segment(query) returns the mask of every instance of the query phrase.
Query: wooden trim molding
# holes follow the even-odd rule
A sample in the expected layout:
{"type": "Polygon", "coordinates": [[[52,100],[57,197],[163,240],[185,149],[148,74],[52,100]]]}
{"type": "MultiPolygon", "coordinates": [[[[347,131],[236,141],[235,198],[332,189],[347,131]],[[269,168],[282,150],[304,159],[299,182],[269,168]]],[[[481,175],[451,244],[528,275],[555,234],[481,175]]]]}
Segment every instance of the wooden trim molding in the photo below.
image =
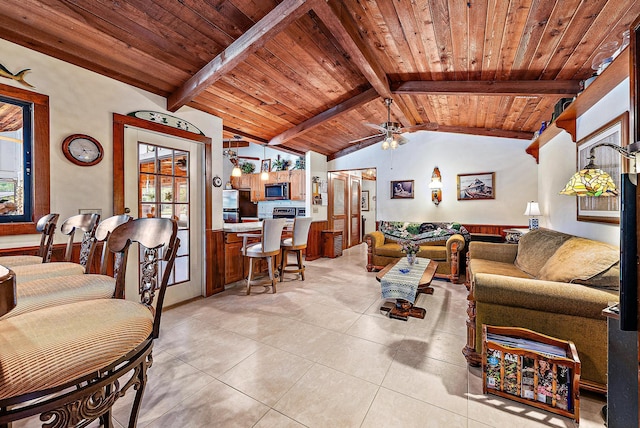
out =
{"type": "MultiPolygon", "coordinates": [[[[134,127],[202,143],[204,144],[205,158],[204,200],[205,208],[205,248],[204,261],[210,261],[209,253],[215,249],[211,247],[212,240],[207,238],[211,236],[212,222],[212,193],[211,184],[213,180],[211,138],[158,123],[148,121],[134,117],[113,113],[113,215],[124,213],[125,206],[124,195],[124,141],[125,127],[134,127]]],[[[211,264],[207,264],[205,271],[205,295],[214,294],[214,277],[211,264]]]]}
{"type": "Polygon", "coordinates": [[[9,98],[33,103],[33,153],[32,162],[34,197],[32,218],[31,222],[9,223],[0,223],[0,235],[36,234],[36,223],[39,218],[50,213],[50,133],[49,96],[6,85],[0,83],[0,94],[9,98]]]}

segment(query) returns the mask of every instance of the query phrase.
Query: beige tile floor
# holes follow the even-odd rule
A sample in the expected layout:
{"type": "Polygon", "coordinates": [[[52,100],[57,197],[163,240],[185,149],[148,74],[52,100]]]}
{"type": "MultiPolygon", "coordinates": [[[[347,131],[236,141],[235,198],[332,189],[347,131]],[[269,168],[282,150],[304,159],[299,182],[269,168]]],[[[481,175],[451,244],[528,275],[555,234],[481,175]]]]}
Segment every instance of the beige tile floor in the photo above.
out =
{"type": "MultiPolygon", "coordinates": [[[[154,346],[154,363],[148,372],[148,381],[138,427],[425,427],[576,427],[572,420],[499,397],[482,395],[481,369],[467,367],[461,351],[466,342],[466,290],[464,286],[436,280],[434,295],[420,296],[417,304],[427,309],[426,319],[392,320],[380,314],[380,288],[374,274],[365,271],[366,248],[364,244],[346,251],[342,257],[308,262],[305,282],[287,276],[275,295],[256,286],[246,297],[244,284],[240,283],[220,294],[168,310],[163,313],[161,336],[154,346]]],[[[582,394],[580,428],[605,426],[599,414],[604,397],[582,394]]],[[[125,425],[133,394],[129,393],[113,407],[116,426],[125,425]]]]}

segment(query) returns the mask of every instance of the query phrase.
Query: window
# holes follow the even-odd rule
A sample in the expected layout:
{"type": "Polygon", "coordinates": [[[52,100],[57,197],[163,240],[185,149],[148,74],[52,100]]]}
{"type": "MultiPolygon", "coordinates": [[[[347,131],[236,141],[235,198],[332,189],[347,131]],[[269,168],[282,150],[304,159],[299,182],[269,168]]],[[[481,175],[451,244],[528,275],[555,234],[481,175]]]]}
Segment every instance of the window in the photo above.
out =
{"type": "Polygon", "coordinates": [[[23,222],[31,220],[33,207],[32,201],[32,155],[33,151],[32,132],[32,103],[0,97],[0,223],[15,222],[23,222]]]}
{"type": "Polygon", "coordinates": [[[49,120],[49,101],[48,96],[6,85],[0,84],[0,200],[4,200],[4,210],[12,209],[0,215],[0,235],[36,234],[35,226],[38,219],[50,212],[50,199],[49,120]],[[15,209],[11,204],[16,204],[15,209]]]}
{"type": "Polygon", "coordinates": [[[189,226],[189,210],[190,204],[189,185],[189,152],[159,146],[141,142],[138,146],[139,178],[138,182],[139,212],[141,218],[148,217],[173,218],[177,221],[179,229],[178,236],[181,241],[168,284],[169,286],[190,280],[189,226]]]}

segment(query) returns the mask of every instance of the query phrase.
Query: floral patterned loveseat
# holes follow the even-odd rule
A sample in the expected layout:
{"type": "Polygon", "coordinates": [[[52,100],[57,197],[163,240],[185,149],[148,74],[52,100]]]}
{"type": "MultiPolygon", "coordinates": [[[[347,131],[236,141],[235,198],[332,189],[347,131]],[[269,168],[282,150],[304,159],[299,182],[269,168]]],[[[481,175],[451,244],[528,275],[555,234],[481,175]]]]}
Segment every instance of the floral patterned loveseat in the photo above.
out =
{"type": "Polygon", "coordinates": [[[421,245],[417,256],[431,259],[439,263],[435,277],[447,279],[455,283],[459,281],[460,263],[464,261],[463,253],[470,238],[468,231],[459,223],[429,223],[386,221],[381,221],[377,231],[366,234],[364,239],[367,244],[367,268],[369,272],[379,270],[396,259],[406,256],[402,251],[401,242],[406,241],[412,241],[421,245]]]}

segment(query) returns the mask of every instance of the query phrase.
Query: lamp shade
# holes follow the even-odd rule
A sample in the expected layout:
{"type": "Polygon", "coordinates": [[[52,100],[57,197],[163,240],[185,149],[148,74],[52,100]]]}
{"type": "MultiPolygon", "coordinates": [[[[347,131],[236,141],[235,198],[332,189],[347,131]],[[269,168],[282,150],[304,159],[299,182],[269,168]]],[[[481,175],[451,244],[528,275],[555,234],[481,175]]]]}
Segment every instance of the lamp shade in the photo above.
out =
{"type": "Polygon", "coordinates": [[[534,216],[541,215],[538,202],[527,202],[527,206],[525,210],[524,215],[530,216],[534,216]]]}
{"type": "Polygon", "coordinates": [[[236,177],[240,177],[242,175],[241,170],[238,166],[235,166],[232,170],[231,176],[236,177]]]}
{"type": "Polygon", "coordinates": [[[560,194],[572,196],[591,196],[595,197],[604,196],[615,196],[619,193],[611,176],[606,172],[598,168],[584,169],[574,174],[564,188],[560,192],[560,194]]]}

